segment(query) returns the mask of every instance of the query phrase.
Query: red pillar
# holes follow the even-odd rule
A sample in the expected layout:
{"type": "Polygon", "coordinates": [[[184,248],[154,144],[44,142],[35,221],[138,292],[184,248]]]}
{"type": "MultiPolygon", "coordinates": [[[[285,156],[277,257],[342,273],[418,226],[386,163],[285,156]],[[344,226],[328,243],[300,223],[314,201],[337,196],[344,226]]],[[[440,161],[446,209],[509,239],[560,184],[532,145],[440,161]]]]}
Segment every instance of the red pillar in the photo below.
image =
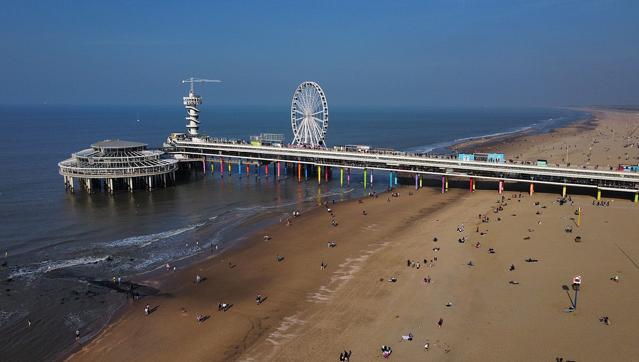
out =
{"type": "Polygon", "coordinates": [[[472,192],[473,192],[473,185],[474,181],[472,177],[471,177],[469,181],[469,191],[472,192]]]}

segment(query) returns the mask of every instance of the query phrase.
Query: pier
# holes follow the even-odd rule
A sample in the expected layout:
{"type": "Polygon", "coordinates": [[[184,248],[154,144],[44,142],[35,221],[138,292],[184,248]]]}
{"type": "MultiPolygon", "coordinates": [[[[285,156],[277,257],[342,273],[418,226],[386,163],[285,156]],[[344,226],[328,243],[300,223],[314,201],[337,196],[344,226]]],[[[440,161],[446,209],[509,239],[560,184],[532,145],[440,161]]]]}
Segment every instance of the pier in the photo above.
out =
{"type": "Polygon", "coordinates": [[[319,84],[309,81],[302,82],[294,92],[291,107],[292,144],[283,143],[283,135],[275,135],[278,142],[262,142],[260,137],[255,137],[249,141],[220,139],[200,134],[200,111],[197,107],[202,103],[201,97],[195,93],[194,84],[221,81],[191,78],[182,82],[190,84],[189,94],[182,99],[186,110],[186,133],[171,133],[160,150],[148,150],[146,144],[123,141],[107,141],[95,143],[92,148],[75,153],[72,158],[58,163],[67,189],[73,190],[76,177],[88,192],[93,190],[96,182],[111,193],[120,186],[130,191],[137,187],[149,190],[172,183],[179,164],[200,167],[205,171],[208,163],[214,170],[216,162],[221,173],[250,174],[252,168],[257,176],[263,174],[268,177],[271,164],[273,177],[279,178],[289,172],[300,181],[309,179],[309,174],[316,175],[318,183],[327,182],[334,169],[339,170],[341,186],[351,181],[351,170],[363,170],[363,185],[366,190],[368,183],[373,183],[373,175],[388,173],[388,188],[398,185],[398,179],[413,180],[416,189],[423,187],[425,177],[441,180],[441,192],[446,193],[450,179],[466,181],[470,192],[476,191],[476,181],[492,181],[500,194],[506,191],[506,183],[524,184],[531,196],[535,191],[535,185],[554,185],[562,188],[562,197],[571,189],[590,190],[599,201],[603,192],[618,192],[631,194],[635,203],[639,203],[639,173],[625,170],[604,170],[582,167],[557,166],[507,161],[503,154],[481,160],[465,155],[459,157],[426,155],[387,149],[375,149],[368,146],[348,146],[326,147],[326,139],[328,127],[328,101],[319,84]]]}

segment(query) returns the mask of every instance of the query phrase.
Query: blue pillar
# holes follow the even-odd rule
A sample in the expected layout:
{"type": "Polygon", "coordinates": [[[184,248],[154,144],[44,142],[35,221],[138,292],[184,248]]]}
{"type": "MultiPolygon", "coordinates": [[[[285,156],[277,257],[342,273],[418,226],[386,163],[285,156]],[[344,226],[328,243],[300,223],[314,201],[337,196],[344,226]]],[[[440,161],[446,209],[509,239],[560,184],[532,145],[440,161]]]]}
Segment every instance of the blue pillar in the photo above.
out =
{"type": "Polygon", "coordinates": [[[419,182],[418,184],[419,179],[417,174],[415,174],[415,189],[417,190],[419,187],[419,182]]]}
{"type": "Polygon", "coordinates": [[[393,172],[391,172],[393,171],[389,172],[389,189],[392,189],[393,185],[393,172]]]}
{"type": "Polygon", "coordinates": [[[238,174],[240,177],[241,179],[242,172],[241,165],[241,161],[242,160],[238,159],[238,174]]]}
{"type": "Polygon", "coordinates": [[[308,164],[305,164],[305,179],[308,180],[308,164]]]}

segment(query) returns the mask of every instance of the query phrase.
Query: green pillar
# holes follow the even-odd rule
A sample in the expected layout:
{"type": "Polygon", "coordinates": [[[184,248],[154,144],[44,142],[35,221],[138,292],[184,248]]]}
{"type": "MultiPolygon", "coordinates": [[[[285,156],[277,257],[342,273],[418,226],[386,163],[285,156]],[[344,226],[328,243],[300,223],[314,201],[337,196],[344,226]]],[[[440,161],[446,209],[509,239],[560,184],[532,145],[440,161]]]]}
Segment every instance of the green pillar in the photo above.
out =
{"type": "Polygon", "coordinates": [[[367,169],[364,169],[364,189],[366,189],[367,185],[367,169]]]}

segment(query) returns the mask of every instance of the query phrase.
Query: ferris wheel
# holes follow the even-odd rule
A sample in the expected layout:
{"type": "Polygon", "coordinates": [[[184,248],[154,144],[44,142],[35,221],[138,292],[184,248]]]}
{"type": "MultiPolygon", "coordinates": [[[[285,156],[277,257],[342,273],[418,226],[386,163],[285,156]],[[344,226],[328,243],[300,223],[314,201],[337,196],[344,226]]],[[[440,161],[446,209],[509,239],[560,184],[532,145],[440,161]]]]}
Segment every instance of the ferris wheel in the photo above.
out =
{"type": "Polygon", "coordinates": [[[298,86],[293,96],[291,108],[291,121],[294,138],[293,144],[298,145],[304,145],[314,147],[325,147],[325,138],[328,126],[328,106],[325,94],[317,82],[305,81],[298,86]]]}

